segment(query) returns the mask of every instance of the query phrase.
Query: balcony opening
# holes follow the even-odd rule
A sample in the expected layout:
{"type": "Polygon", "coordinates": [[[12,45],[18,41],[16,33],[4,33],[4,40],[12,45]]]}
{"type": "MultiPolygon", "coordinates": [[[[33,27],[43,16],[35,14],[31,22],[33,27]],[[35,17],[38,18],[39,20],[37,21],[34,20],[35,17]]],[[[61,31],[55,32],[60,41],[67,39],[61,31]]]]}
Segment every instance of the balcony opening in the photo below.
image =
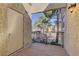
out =
{"type": "Polygon", "coordinates": [[[58,8],[60,9],[55,9],[42,12],[33,13],[32,16],[32,36],[33,44],[35,42],[47,44],[55,45],[62,46],[63,48],[64,42],[64,25],[65,21],[66,9],[64,8],[58,8]]]}

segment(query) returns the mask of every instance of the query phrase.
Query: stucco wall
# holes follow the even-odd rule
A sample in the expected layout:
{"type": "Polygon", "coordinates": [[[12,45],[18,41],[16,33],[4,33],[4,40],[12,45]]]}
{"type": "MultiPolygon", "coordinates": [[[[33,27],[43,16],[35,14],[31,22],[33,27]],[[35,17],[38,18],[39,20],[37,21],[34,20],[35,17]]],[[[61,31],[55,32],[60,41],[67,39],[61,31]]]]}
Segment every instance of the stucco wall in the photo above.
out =
{"type": "Polygon", "coordinates": [[[8,41],[7,42],[8,54],[12,53],[17,50],[23,47],[23,15],[17,12],[16,11],[9,8],[8,8],[7,12],[7,16],[8,26],[7,25],[8,29],[7,27],[7,33],[9,36],[8,40],[7,38],[8,41]]]}
{"type": "Polygon", "coordinates": [[[31,25],[32,27],[32,21],[30,20],[30,16],[29,18],[27,13],[26,15],[23,15],[27,17],[24,17],[24,45],[25,47],[29,47],[30,44],[31,46],[32,40],[31,33],[32,29],[31,25]],[[27,19],[29,20],[26,20],[27,19]]]}
{"type": "MultiPolygon", "coordinates": [[[[8,32],[8,21],[7,14],[8,8],[12,8],[11,9],[16,11],[17,12],[22,14],[23,16],[23,37],[24,35],[23,42],[24,40],[23,44],[24,42],[24,46],[28,44],[29,45],[30,45],[32,41],[31,40],[31,21],[28,15],[25,11],[24,6],[23,8],[22,4],[0,4],[0,55],[8,55],[12,53],[13,52],[10,53],[8,53],[9,49],[8,51],[8,43],[9,45],[8,41],[9,37],[7,30],[8,32]]],[[[16,38],[18,36],[17,34],[16,38]]],[[[10,45],[12,45],[11,42],[10,45]]],[[[15,43],[14,43],[15,45],[17,44],[15,43]]],[[[16,51],[12,51],[14,52],[16,51]]],[[[16,15],[15,14],[15,16],[16,16],[16,15]]],[[[18,43],[18,42],[17,41],[17,43],[18,43]]],[[[15,49],[16,49],[16,48],[15,47],[15,49]]]]}
{"type": "Polygon", "coordinates": [[[9,7],[13,9],[17,10],[23,14],[24,14],[24,46],[29,45],[30,45],[32,41],[31,34],[31,21],[30,17],[27,12],[29,11],[25,12],[24,6],[23,8],[22,4],[9,4],[9,7]]]}
{"type": "MultiPolygon", "coordinates": [[[[64,40],[64,47],[68,54],[71,55],[79,55],[79,4],[77,4],[77,6],[73,9],[73,13],[70,12],[70,9],[67,9],[67,18],[68,16],[67,21],[67,23],[66,26],[67,24],[66,28],[64,40]]],[[[68,5],[69,7],[69,4],[68,5]]]]}

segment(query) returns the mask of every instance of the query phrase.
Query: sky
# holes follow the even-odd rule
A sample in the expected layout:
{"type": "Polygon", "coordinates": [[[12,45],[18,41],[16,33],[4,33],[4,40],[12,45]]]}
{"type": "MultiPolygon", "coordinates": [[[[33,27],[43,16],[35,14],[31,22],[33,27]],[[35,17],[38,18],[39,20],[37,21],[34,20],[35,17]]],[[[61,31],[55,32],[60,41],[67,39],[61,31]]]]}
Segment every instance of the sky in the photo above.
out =
{"type": "Polygon", "coordinates": [[[37,20],[38,20],[41,15],[43,15],[43,13],[33,13],[32,16],[32,27],[34,25],[37,20]]]}
{"type": "MultiPolygon", "coordinates": [[[[38,22],[39,17],[44,14],[42,13],[33,13],[32,16],[32,27],[34,25],[37,20],[38,22]]],[[[55,25],[54,21],[58,20],[55,18],[57,17],[52,17],[51,19],[52,25],[55,25]]]]}

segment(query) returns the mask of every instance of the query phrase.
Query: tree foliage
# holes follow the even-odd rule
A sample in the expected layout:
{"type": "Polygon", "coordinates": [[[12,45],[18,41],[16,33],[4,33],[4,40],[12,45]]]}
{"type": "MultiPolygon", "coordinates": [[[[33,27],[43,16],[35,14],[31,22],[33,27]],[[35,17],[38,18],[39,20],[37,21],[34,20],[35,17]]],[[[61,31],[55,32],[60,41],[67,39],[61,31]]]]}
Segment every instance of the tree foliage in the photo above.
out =
{"type": "Polygon", "coordinates": [[[54,14],[56,10],[51,10],[49,11],[43,12],[44,15],[43,15],[39,17],[39,21],[37,23],[36,21],[36,26],[39,27],[44,27],[44,25],[49,26],[51,26],[52,25],[50,21],[50,20],[54,14]]]}
{"type": "Polygon", "coordinates": [[[44,15],[48,18],[52,18],[52,17],[54,14],[56,10],[54,9],[55,10],[51,10],[44,12],[44,15]]]}

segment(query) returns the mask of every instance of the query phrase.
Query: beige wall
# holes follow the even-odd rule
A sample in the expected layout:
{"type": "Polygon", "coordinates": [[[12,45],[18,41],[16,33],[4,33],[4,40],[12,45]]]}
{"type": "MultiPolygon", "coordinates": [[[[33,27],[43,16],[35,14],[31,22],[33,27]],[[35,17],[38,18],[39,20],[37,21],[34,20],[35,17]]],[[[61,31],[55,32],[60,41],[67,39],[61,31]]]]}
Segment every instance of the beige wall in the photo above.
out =
{"type": "MultiPolygon", "coordinates": [[[[8,55],[12,53],[12,52],[16,52],[14,51],[13,51],[9,53],[7,52],[9,52],[8,48],[9,50],[8,45],[9,45],[8,41],[10,37],[9,38],[8,31],[8,18],[7,14],[8,8],[10,8],[15,11],[22,14],[23,16],[23,23],[24,21],[23,25],[23,29],[24,35],[23,33],[24,39],[23,38],[24,43],[23,41],[25,47],[27,44],[30,45],[32,41],[31,38],[31,21],[28,15],[25,11],[24,6],[23,8],[22,4],[0,4],[0,55],[8,55]]],[[[11,42],[10,45],[13,45],[11,42]]],[[[16,38],[18,36],[17,34],[16,38]]],[[[19,24],[18,26],[20,26],[19,24]]],[[[15,14],[15,16],[16,16],[16,15],[15,14]]],[[[16,33],[15,32],[15,34],[16,34],[16,33]]],[[[18,43],[18,42],[17,41],[17,43],[18,43]]],[[[16,46],[16,43],[15,44],[16,46]]],[[[15,49],[16,49],[16,48],[15,47],[15,49]]]]}
{"type": "Polygon", "coordinates": [[[25,47],[28,43],[28,45],[31,44],[32,40],[31,39],[31,19],[27,12],[29,11],[25,12],[25,11],[24,7],[20,4],[13,4],[12,6],[12,4],[8,6],[11,8],[17,10],[21,13],[24,14],[24,45],[25,47]]]}
{"type": "Polygon", "coordinates": [[[32,27],[32,21],[30,20],[30,16],[29,18],[27,13],[26,15],[23,15],[27,17],[24,17],[24,45],[25,47],[31,45],[32,41],[31,33],[32,29],[31,25],[32,27]],[[27,20],[26,21],[26,19],[27,19],[27,20]]]}
{"type": "MultiPolygon", "coordinates": [[[[67,18],[68,16],[67,21],[67,23],[66,26],[67,24],[66,29],[64,40],[64,47],[68,54],[71,55],[79,55],[79,4],[77,4],[77,5],[73,10],[73,14],[72,12],[71,14],[69,9],[67,9],[67,18]]],[[[68,3],[68,5],[69,5],[69,4],[68,3]]]]}
{"type": "Polygon", "coordinates": [[[7,42],[8,54],[10,54],[19,49],[23,47],[23,15],[20,13],[16,12],[16,11],[9,8],[8,8],[7,12],[7,16],[8,26],[7,25],[8,29],[7,27],[7,32],[9,35],[8,41],[7,42]]]}
{"type": "Polygon", "coordinates": [[[23,5],[27,11],[29,16],[30,16],[31,19],[31,12],[32,14],[31,6],[27,3],[23,3],[23,5]]]}

